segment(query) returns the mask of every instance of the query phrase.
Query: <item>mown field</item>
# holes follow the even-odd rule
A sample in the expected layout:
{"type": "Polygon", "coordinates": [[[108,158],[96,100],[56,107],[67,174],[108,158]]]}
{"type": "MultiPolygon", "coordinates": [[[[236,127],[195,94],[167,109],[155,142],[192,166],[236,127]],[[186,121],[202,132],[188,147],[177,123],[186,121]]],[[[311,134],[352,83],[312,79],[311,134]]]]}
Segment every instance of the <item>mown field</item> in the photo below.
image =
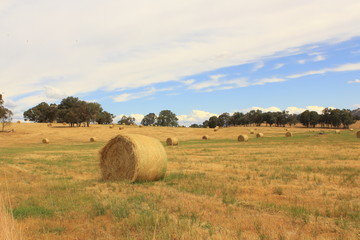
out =
{"type": "Polygon", "coordinates": [[[21,124],[12,124],[13,133],[0,133],[0,189],[2,197],[8,200],[6,207],[12,214],[25,239],[211,239],[360,239],[360,139],[354,136],[359,129],[359,124],[354,131],[342,130],[340,134],[335,134],[334,130],[324,129],[289,128],[295,136],[285,139],[285,129],[272,127],[232,127],[219,130],[157,127],[127,127],[123,130],[96,125],[86,128],[70,128],[57,124],[50,128],[43,124],[21,124]],[[132,183],[125,181],[103,181],[100,176],[98,152],[108,140],[120,133],[136,133],[156,137],[164,144],[168,157],[167,173],[164,179],[156,182],[132,183]],[[177,136],[180,141],[180,146],[165,146],[166,137],[177,136]],[[237,142],[238,134],[249,134],[249,142],[237,142]],[[264,133],[264,139],[249,133],[251,128],[264,133]],[[50,144],[41,144],[43,137],[49,138],[50,144]],[[202,135],[210,135],[210,141],[201,140],[202,135]],[[89,137],[97,137],[97,142],[89,143],[89,137]]]}

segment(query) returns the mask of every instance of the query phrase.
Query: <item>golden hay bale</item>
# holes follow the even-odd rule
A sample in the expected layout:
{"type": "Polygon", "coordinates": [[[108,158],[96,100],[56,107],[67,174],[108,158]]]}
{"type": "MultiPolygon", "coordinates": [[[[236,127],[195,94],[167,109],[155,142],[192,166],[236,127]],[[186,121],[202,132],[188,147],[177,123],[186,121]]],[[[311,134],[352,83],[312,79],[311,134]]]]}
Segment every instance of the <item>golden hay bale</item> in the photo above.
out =
{"type": "Polygon", "coordinates": [[[289,131],[290,130],[286,128],[285,131],[289,131]]]}
{"type": "Polygon", "coordinates": [[[52,124],[50,123],[47,124],[48,127],[52,127],[52,124]]]}
{"type": "Polygon", "coordinates": [[[125,127],[121,125],[120,127],[119,125],[119,130],[123,130],[124,128],[125,127]]]}
{"type": "Polygon", "coordinates": [[[172,146],[180,144],[179,143],[178,138],[174,137],[170,137],[172,138],[167,138],[166,143],[168,144],[166,145],[172,146]]]}
{"type": "Polygon", "coordinates": [[[113,128],[114,126],[115,125],[110,125],[109,128],[113,128]]]}
{"type": "Polygon", "coordinates": [[[351,128],[348,130],[352,131],[355,129],[351,128]]]}
{"type": "Polygon", "coordinates": [[[264,135],[263,133],[257,133],[256,136],[257,138],[261,138],[265,136],[264,135]]]}
{"type": "Polygon", "coordinates": [[[358,131],[356,135],[357,135],[357,138],[360,138],[360,131],[358,131]]]}
{"type": "Polygon", "coordinates": [[[247,142],[249,139],[248,135],[239,135],[238,137],[238,141],[243,142],[247,142]]]}
{"type": "Polygon", "coordinates": [[[340,134],[340,130],[335,130],[336,135],[337,134],[340,134]]]}
{"type": "Polygon", "coordinates": [[[219,128],[214,128],[214,130],[215,132],[219,130],[219,128]]]}
{"type": "Polygon", "coordinates": [[[63,125],[67,125],[67,123],[65,122],[62,123],[63,125]]]}
{"type": "Polygon", "coordinates": [[[42,143],[47,144],[51,143],[50,142],[49,139],[45,138],[43,140],[42,138],[42,143]]]}
{"type": "Polygon", "coordinates": [[[146,136],[134,134],[127,134],[125,135],[119,135],[110,140],[100,151],[100,167],[103,179],[110,180],[130,180],[131,182],[140,181],[152,181],[162,179],[166,173],[167,161],[167,156],[164,147],[157,139],[146,136]]]}
{"type": "Polygon", "coordinates": [[[122,123],[122,125],[127,125],[124,123],[122,123]]]}
{"type": "Polygon", "coordinates": [[[216,126],[215,129],[219,129],[219,126],[216,126]]]}
{"type": "Polygon", "coordinates": [[[142,128],[143,126],[144,125],[139,125],[139,128],[142,128]]]}
{"type": "Polygon", "coordinates": [[[205,135],[201,138],[204,140],[209,140],[209,136],[207,135],[205,135]]]}
{"type": "Polygon", "coordinates": [[[254,130],[250,130],[250,134],[254,134],[254,130]]]}
{"type": "Polygon", "coordinates": [[[209,128],[209,126],[205,127],[208,128],[209,128]]]}
{"type": "Polygon", "coordinates": [[[285,136],[288,137],[292,137],[294,135],[290,132],[286,132],[285,136]]]}
{"type": "Polygon", "coordinates": [[[22,123],[20,122],[22,121],[17,121],[18,124],[22,123]]]}
{"type": "Polygon", "coordinates": [[[95,137],[91,137],[90,140],[90,142],[96,142],[96,138],[95,137]]]}

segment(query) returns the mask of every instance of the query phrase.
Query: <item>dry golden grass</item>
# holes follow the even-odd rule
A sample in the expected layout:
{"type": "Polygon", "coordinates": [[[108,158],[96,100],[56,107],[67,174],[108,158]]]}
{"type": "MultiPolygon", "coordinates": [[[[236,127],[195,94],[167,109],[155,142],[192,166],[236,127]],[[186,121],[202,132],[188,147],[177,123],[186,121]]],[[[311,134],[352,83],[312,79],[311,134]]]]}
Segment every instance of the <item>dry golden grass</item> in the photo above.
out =
{"type": "Polygon", "coordinates": [[[71,128],[55,123],[51,129],[44,124],[31,124],[25,123],[14,126],[16,132],[0,133],[0,166],[7,175],[0,173],[0,192],[8,191],[15,218],[23,231],[25,239],[234,239],[358,239],[360,232],[360,179],[360,140],[355,135],[360,125],[353,125],[354,132],[344,131],[340,134],[335,134],[334,130],[292,127],[293,138],[284,138],[285,128],[267,127],[257,127],[266,137],[261,139],[251,134],[249,142],[241,143],[236,140],[240,134],[250,132],[250,127],[221,128],[221,135],[211,129],[148,127],[141,129],[136,126],[128,126],[125,132],[141,134],[159,139],[165,145],[165,139],[169,136],[176,136],[182,144],[177,147],[165,146],[168,157],[168,168],[164,179],[156,182],[132,184],[128,181],[103,181],[100,174],[98,152],[108,141],[119,133],[108,126],[93,125],[89,128],[71,128]],[[38,141],[47,135],[51,140],[51,144],[45,145],[38,141]],[[88,138],[97,135],[97,141],[90,144],[88,138]],[[211,141],[201,141],[203,135],[208,135],[211,141]],[[8,186],[3,185],[8,178],[8,186]]]}

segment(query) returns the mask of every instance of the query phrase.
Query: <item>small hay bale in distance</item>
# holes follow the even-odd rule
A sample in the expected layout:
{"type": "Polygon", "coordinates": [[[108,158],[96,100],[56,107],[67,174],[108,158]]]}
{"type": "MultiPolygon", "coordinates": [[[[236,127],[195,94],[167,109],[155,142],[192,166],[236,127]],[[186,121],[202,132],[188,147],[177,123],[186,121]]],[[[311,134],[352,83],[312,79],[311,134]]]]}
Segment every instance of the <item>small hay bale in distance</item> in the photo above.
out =
{"type": "Polygon", "coordinates": [[[285,137],[292,137],[294,135],[290,132],[286,132],[285,137]]]}
{"type": "Polygon", "coordinates": [[[360,131],[358,131],[356,135],[357,135],[357,138],[360,138],[360,131]]]}
{"type": "Polygon", "coordinates": [[[123,130],[124,128],[124,126],[122,124],[120,127],[119,125],[119,130],[123,130]]]}
{"type": "Polygon", "coordinates": [[[215,132],[219,130],[219,128],[214,128],[214,130],[215,132]]]}
{"type": "Polygon", "coordinates": [[[139,128],[142,128],[143,126],[144,125],[139,125],[139,128]]]}
{"type": "Polygon", "coordinates": [[[115,125],[110,125],[109,128],[113,128],[114,126],[115,125]]]}
{"type": "Polygon", "coordinates": [[[20,122],[22,121],[17,121],[18,124],[22,123],[20,122]]]}
{"type": "Polygon", "coordinates": [[[247,142],[249,139],[248,135],[239,135],[238,137],[238,141],[243,142],[247,142]]]}
{"type": "Polygon", "coordinates": [[[352,131],[355,129],[351,128],[348,130],[352,131]]]}
{"type": "Polygon", "coordinates": [[[202,138],[202,140],[209,140],[209,136],[208,135],[204,135],[202,138]]]}
{"type": "Polygon", "coordinates": [[[90,140],[90,142],[96,142],[96,138],[95,137],[91,137],[90,140]]]}
{"type": "Polygon", "coordinates": [[[50,142],[49,139],[45,138],[43,140],[42,138],[42,143],[47,144],[51,143],[50,142]]]}
{"type": "Polygon", "coordinates": [[[167,156],[164,148],[158,139],[136,134],[127,134],[125,135],[119,135],[110,140],[100,151],[100,166],[102,178],[106,180],[130,180],[131,182],[144,181],[153,181],[161,179],[165,176],[167,164],[167,156]]]}
{"type": "Polygon", "coordinates": [[[263,133],[257,133],[256,136],[257,138],[261,138],[265,136],[264,135],[263,133]]]}
{"type": "Polygon", "coordinates": [[[336,135],[337,134],[340,134],[340,130],[335,130],[336,135]]]}
{"type": "Polygon", "coordinates": [[[169,137],[171,138],[167,138],[166,142],[168,146],[174,146],[179,144],[178,138],[174,137],[169,137]]]}
{"type": "Polygon", "coordinates": [[[250,130],[250,134],[254,134],[254,130],[250,130]]]}

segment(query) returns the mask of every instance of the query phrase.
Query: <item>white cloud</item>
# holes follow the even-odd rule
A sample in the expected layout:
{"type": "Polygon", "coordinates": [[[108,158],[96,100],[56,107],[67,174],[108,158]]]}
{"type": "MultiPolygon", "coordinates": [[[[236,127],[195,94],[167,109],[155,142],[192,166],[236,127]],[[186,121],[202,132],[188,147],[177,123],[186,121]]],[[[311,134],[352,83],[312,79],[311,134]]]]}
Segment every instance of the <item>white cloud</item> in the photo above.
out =
{"type": "Polygon", "coordinates": [[[264,67],[266,65],[262,62],[257,62],[259,63],[256,63],[252,70],[254,72],[255,72],[264,67]]]}
{"type": "Polygon", "coordinates": [[[277,78],[263,78],[265,79],[261,79],[256,81],[251,85],[263,85],[267,83],[271,83],[280,82],[286,81],[285,79],[277,78]]]}
{"type": "Polygon", "coordinates": [[[301,59],[297,61],[299,64],[305,64],[306,62],[306,60],[305,59],[301,59]]]}
{"type": "Polygon", "coordinates": [[[318,55],[312,60],[316,62],[318,61],[322,61],[327,59],[325,57],[321,55],[318,55]]]}
{"type": "Polygon", "coordinates": [[[157,89],[153,87],[145,91],[133,93],[124,93],[117,96],[113,98],[115,102],[124,102],[128,101],[145,97],[153,95],[158,92],[165,91],[169,91],[173,89],[171,88],[157,89]]]}
{"type": "Polygon", "coordinates": [[[358,108],[360,108],[360,104],[354,104],[353,107],[357,109],[358,108]]]}
{"type": "Polygon", "coordinates": [[[277,64],[272,68],[275,70],[282,68],[285,64],[283,63],[279,63],[277,64]]]}
{"type": "Polygon", "coordinates": [[[45,96],[49,98],[56,99],[62,99],[68,96],[67,95],[67,94],[61,90],[50,86],[45,86],[45,96]]]}
{"type": "Polygon", "coordinates": [[[177,115],[178,121],[180,125],[190,126],[192,123],[196,123],[200,124],[207,120],[212,116],[220,116],[217,114],[208,112],[200,110],[192,110],[192,112],[188,115],[177,115]]]}
{"type": "MultiPolygon", "coordinates": [[[[292,106],[287,108],[286,107],[286,111],[289,111],[290,114],[299,114],[307,110],[312,111],[318,112],[320,115],[322,112],[325,108],[326,107],[318,106],[308,106],[304,108],[301,108],[292,106]]],[[[328,107],[331,109],[336,109],[333,107],[328,107]]]]}
{"type": "Polygon", "coordinates": [[[86,1],[86,10],[82,1],[65,0],[57,3],[44,0],[33,1],[29,4],[19,4],[15,1],[0,2],[0,47],[1,85],[10,98],[39,90],[44,85],[49,85],[70,95],[76,95],[101,89],[106,90],[130,89],[168,81],[175,81],[191,75],[233,65],[260,61],[265,56],[270,56],[286,49],[294,51],[300,46],[335,39],[345,40],[360,35],[360,4],[358,0],[348,0],[345,5],[342,1],[327,1],[323,0],[290,2],[286,0],[275,0],[263,1],[260,5],[256,2],[230,0],[226,2],[195,0],[190,2],[177,0],[171,1],[161,0],[147,1],[143,0],[126,2],[113,0],[101,2],[93,0],[86,1]],[[63,79],[54,81],[50,79],[63,79]],[[15,82],[17,87],[12,87],[15,82]]]}
{"type": "Polygon", "coordinates": [[[311,75],[322,74],[329,72],[337,72],[352,71],[356,71],[360,70],[360,63],[352,63],[348,64],[344,64],[337,67],[331,68],[325,68],[325,69],[309,71],[304,73],[291,75],[287,76],[287,78],[298,78],[311,75]]]}
{"type": "Polygon", "coordinates": [[[354,79],[356,80],[348,81],[349,84],[356,83],[360,83],[360,79],[354,79]]]}
{"type": "Polygon", "coordinates": [[[124,114],[120,114],[116,116],[113,120],[114,123],[116,123],[121,120],[122,117],[125,116],[129,116],[135,118],[135,122],[136,124],[140,124],[142,120],[145,117],[143,116],[145,115],[141,114],[133,113],[135,114],[130,114],[128,115],[124,114]]]}

